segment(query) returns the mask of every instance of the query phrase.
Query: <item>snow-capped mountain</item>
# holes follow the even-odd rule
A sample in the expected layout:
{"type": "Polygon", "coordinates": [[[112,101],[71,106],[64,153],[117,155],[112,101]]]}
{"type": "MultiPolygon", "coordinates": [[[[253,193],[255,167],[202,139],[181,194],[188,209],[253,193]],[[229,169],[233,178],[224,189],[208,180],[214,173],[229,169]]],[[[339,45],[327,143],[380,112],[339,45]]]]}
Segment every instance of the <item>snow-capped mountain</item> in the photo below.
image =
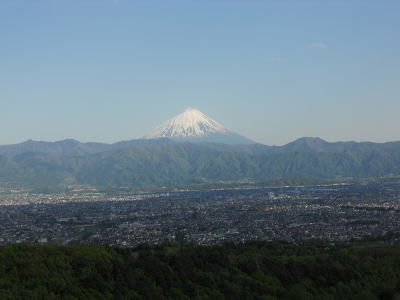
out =
{"type": "Polygon", "coordinates": [[[249,139],[238,134],[226,128],[216,121],[196,109],[189,108],[182,113],[168,120],[155,128],[142,137],[146,139],[163,138],[170,138],[175,140],[199,142],[207,142],[231,144],[250,144],[254,142],[249,139]]]}

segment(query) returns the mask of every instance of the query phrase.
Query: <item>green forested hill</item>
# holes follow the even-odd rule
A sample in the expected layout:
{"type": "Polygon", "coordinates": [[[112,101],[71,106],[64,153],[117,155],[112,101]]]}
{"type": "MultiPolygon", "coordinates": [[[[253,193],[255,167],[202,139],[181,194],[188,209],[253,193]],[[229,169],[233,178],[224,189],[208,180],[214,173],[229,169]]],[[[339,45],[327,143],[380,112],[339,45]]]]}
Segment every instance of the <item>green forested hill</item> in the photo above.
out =
{"type": "Polygon", "coordinates": [[[400,143],[386,143],[382,144],[366,143],[328,143],[319,139],[307,139],[299,140],[282,147],[270,147],[256,144],[252,145],[231,146],[220,144],[195,144],[164,141],[160,142],[129,142],[107,151],[99,151],[95,153],[73,156],[34,151],[27,151],[13,155],[0,154],[0,181],[18,183],[32,186],[78,184],[89,184],[102,187],[109,186],[113,187],[124,186],[139,188],[158,187],[181,187],[193,184],[244,182],[271,182],[278,180],[310,181],[351,177],[355,178],[376,177],[400,174],[400,143]]]}
{"type": "Polygon", "coordinates": [[[238,246],[231,245],[207,247],[184,246],[170,243],[153,247],[143,246],[133,249],[122,249],[93,246],[57,246],[14,245],[0,247],[0,299],[143,299],[150,300],[175,299],[227,299],[231,300],[278,299],[308,300],[339,299],[363,300],[376,299],[400,299],[400,248],[396,246],[366,246],[340,247],[331,249],[315,246],[298,246],[282,243],[251,242],[238,246]]]}

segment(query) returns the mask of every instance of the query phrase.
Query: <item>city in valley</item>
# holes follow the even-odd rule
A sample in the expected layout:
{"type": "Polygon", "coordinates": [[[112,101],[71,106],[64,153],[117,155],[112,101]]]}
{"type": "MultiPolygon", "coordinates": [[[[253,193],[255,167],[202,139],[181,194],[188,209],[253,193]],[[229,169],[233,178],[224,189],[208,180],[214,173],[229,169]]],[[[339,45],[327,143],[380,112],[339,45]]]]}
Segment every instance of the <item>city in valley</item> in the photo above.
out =
{"type": "Polygon", "coordinates": [[[306,240],[322,240],[331,244],[366,238],[378,238],[392,243],[397,241],[400,231],[400,184],[339,184],[335,185],[307,186],[195,191],[182,191],[158,193],[102,192],[92,189],[74,189],[58,194],[38,194],[15,189],[3,188],[0,194],[0,245],[16,243],[66,244],[93,244],[130,247],[145,243],[157,244],[167,240],[180,240],[201,245],[221,244],[227,242],[240,243],[250,240],[279,240],[297,243],[306,240]]]}

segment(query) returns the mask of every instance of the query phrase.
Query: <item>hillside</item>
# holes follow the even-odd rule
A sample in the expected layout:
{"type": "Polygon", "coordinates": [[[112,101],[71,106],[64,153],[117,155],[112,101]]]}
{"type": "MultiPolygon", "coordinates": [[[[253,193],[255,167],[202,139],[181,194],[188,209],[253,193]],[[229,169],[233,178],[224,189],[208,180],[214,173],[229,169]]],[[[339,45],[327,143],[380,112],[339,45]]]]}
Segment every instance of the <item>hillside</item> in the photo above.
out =
{"type": "MultiPolygon", "coordinates": [[[[58,147],[56,152],[52,143],[41,150],[34,146],[31,151],[20,152],[9,147],[6,154],[0,154],[0,182],[4,182],[36,187],[53,185],[58,186],[73,184],[88,184],[101,187],[108,186],[112,187],[125,186],[136,188],[181,187],[193,184],[245,182],[271,182],[281,180],[307,181],[346,178],[361,178],[400,175],[400,143],[358,143],[352,142],[330,143],[310,138],[303,138],[282,147],[271,147],[258,144],[246,145],[232,145],[201,143],[188,143],[174,142],[167,139],[130,141],[110,145],[104,144],[99,148],[92,148],[90,153],[70,155],[71,151],[66,151],[58,147]]],[[[74,147],[80,149],[78,141],[74,147]]]]}
{"type": "Polygon", "coordinates": [[[107,248],[96,246],[59,246],[13,245],[0,247],[0,299],[7,299],[139,299],[153,300],[172,299],[176,300],[201,299],[227,299],[231,300],[278,299],[308,300],[319,299],[333,300],[338,299],[370,300],[381,299],[400,299],[400,250],[398,246],[385,246],[368,243],[360,244],[349,247],[335,247],[328,249],[322,245],[312,244],[297,246],[283,243],[251,242],[246,244],[205,247],[166,242],[162,245],[150,247],[145,245],[132,249],[107,248]]]}

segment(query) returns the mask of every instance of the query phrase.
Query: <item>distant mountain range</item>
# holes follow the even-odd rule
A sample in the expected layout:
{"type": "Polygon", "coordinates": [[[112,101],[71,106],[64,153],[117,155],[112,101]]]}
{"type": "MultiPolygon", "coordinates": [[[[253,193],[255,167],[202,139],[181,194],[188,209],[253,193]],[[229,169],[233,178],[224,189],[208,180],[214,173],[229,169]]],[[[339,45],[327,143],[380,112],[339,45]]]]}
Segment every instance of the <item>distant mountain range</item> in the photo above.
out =
{"type": "Polygon", "coordinates": [[[85,184],[106,188],[126,187],[136,189],[186,187],[192,185],[202,185],[217,186],[242,183],[276,183],[280,184],[297,183],[307,183],[340,181],[346,178],[364,178],[400,175],[400,142],[376,143],[337,142],[329,143],[319,138],[301,138],[284,146],[268,146],[256,143],[232,131],[195,109],[189,109],[152,130],[141,139],[108,144],[102,143],[84,143],[71,139],[56,142],[28,141],[19,144],[0,146],[0,183],[35,188],[60,188],[75,184],[85,184]]]}
{"type": "Polygon", "coordinates": [[[302,138],[283,146],[268,146],[260,144],[251,144],[231,145],[220,143],[185,142],[172,140],[168,138],[142,139],[109,144],[97,143],[84,143],[74,140],[67,140],[56,142],[46,142],[28,141],[20,144],[0,146],[0,182],[34,188],[49,187],[62,187],[73,184],[87,184],[99,187],[129,187],[135,189],[141,189],[167,187],[171,188],[195,185],[211,185],[241,183],[309,183],[340,180],[344,178],[364,178],[400,175],[400,142],[377,143],[365,142],[345,142],[329,143],[319,138],[302,138]]]}

